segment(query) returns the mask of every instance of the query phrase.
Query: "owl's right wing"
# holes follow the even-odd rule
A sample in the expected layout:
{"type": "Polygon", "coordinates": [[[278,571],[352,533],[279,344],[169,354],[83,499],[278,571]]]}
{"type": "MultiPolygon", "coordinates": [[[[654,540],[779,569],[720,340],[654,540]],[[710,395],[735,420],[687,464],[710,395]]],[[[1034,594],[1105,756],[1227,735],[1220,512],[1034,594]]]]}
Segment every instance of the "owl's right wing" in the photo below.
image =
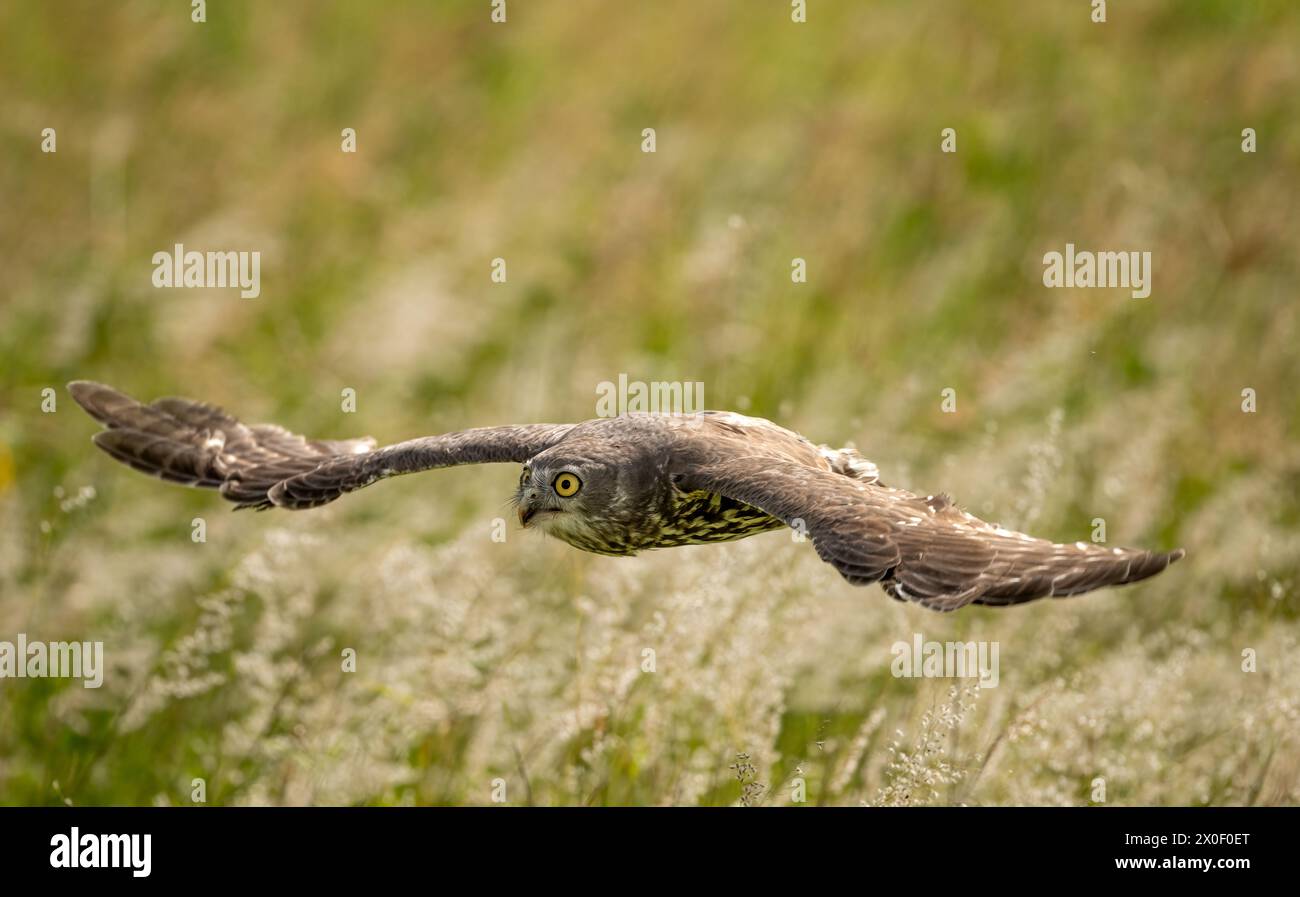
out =
{"type": "Polygon", "coordinates": [[[296,510],[316,507],[389,476],[463,464],[505,462],[523,463],[538,452],[560,441],[573,426],[544,424],[479,428],[415,439],[378,449],[372,438],[337,441],[310,440],[274,425],[245,425],[215,406],[178,398],[165,398],[145,405],[103,384],[76,380],[67,387],[78,404],[107,428],[93,437],[94,443],[115,459],[138,470],[176,483],[216,489],[239,508],[284,508],[296,510]]]}

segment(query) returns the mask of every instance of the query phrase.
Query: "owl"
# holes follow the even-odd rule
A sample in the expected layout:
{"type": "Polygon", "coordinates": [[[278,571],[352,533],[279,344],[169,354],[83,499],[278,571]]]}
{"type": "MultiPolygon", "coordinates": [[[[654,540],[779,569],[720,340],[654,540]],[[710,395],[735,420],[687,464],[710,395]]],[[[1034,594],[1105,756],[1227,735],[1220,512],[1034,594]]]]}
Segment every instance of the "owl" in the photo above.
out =
{"type": "Polygon", "coordinates": [[[272,424],[246,425],[212,405],[174,397],[143,404],[107,386],[78,380],[67,387],[77,403],[106,428],[92,437],[95,444],[118,461],[165,480],[216,490],[238,508],[303,510],[318,507],[385,478],[431,469],[477,463],[522,464],[513,502],[521,526],[542,531],[586,552],[627,557],[649,549],[729,541],[788,527],[852,585],[879,583],[890,597],[947,613],[969,604],[1006,606],[1046,597],[1062,597],[1146,579],[1183,557],[1184,551],[1156,552],[1083,543],[1058,544],[987,523],[958,508],[945,494],[922,496],[881,483],[877,468],[851,448],[830,449],[769,421],[729,412],[705,412],[693,415],[633,414],[569,424],[528,424],[469,429],[378,447],[373,439],[309,440],[272,424]]]}

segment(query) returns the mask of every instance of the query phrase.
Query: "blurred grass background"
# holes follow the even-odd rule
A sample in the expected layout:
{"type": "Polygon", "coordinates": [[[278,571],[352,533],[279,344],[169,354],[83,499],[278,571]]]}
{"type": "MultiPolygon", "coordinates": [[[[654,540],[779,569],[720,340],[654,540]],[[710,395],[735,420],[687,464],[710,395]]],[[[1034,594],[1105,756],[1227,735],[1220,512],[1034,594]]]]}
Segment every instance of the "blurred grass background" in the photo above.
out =
{"type": "Polygon", "coordinates": [[[1295,803],[1300,796],[1300,679],[1296,667],[1300,468],[1296,285],[1300,198],[1300,10],[1291,2],[1115,2],[1095,25],[1087,3],[811,2],[807,23],[793,24],[785,1],[637,4],[511,0],[503,26],[483,3],[208,3],[206,24],[192,24],[187,3],[8,3],[0,11],[0,359],[0,638],[104,638],[112,672],[98,692],[61,680],[0,682],[0,803],[190,803],[191,779],[205,778],[210,802],[485,803],[499,777],[515,803],[789,802],[791,780],[806,779],[810,803],[1087,803],[1100,776],[1113,803],[1295,803]],[[701,379],[708,405],[769,417],[822,443],[855,442],[893,485],[950,493],[976,514],[1059,540],[1087,539],[1101,516],[1112,544],[1189,548],[1189,558],[1158,581],[1076,600],[942,617],[850,587],[784,534],[627,560],[588,557],[537,537],[488,538],[515,475],[499,467],[450,472],[384,485],[311,515],[229,515],[218,498],[129,475],[88,445],[93,427],[61,389],[69,378],[102,379],[142,398],[181,393],[321,438],[371,434],[384,441],[479,424],[592,417],[597,382],[701,379]],[[974,701],[943,683],[889,677],[889,644],[912,636],[1000,640],[1003,684],[974,701]],[[151,288],[152,254],[174,245],[262,252],[262,295],[151,288]],[[1041,256],[1065,245],[1153,252],[1154,291],[1043,289],[1041,256]],[[338,651],[358,650],[358,673],[339,674],[338,651]],[[644,648],[660,652],[660,672],[639,672],[644,648]],[[790,283],[793,257],[807,259],[808,284],[790,283]],[[340,130],[356,128],[358,153],[340,153],[340,130]],[[939,413],[942,389],[957,390],[958,414],[939,413]],[[44,388],[59,389],[58,413],[40,413],[44,388]],[[207,519],[208,543],[189,541],[193,517],[207,519]],[[945,127],[957,129],[958,153],[938,152],[945,127]],[[340,413],[341,389],[357,390],[357,413],[340,413]],[[1257,390],[1258,413],[1241,413],[1241,389],[1257,390]],[[1241,153],[1243,127],[1258,131],[1258,153],[1241,153]],[[58,153],[39,152],[45,127],[57,129],[58,153]],[[1259,673],[1240,672],[1245,648],[1259,652],[1259,673]],[[496,256],[507,259],[508,283],[488,278],[496,256]],[[657,129],[657,153],[639,151],[645,127],[657,129]]]}

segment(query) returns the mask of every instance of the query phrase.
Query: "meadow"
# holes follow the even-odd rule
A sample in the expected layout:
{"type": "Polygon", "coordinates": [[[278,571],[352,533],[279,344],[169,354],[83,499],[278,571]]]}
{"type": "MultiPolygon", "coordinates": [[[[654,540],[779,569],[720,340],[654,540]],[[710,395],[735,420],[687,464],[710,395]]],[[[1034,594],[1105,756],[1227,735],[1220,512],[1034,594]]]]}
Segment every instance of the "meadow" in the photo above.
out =
{"type": "Polygon", "coordinates": [[[1111,3],[1106,23],[1092,23],[1087,2],[812,1],[802,24],[783,0],[640,3],[510,0],[507,22],[492,23],[489,2],[212,2],[198,24],[185,4],[57,2],[0,6],[0,639],[102,640],[108,668],[98,690],[67,679],[0,680],[0,804],[224,804],[849,805],[1268,805],[1300,803],[1300,303],[1300,7],[1284,0],[1111,3]],[[88,441],[96,428],[63,390],[68,379],[100,379],[141,398],[187,395],[321,439],[371,435],[384,442],[476,425],[592,418],[601,381],[702,381],[707,405],[767,417],[825,444],[855,444],[891,485],[952,495],[975,515],[1060,541],[1089,540],[1104,519],[1108,544],[1187,550],[1187,558],[1153,581],[1075,598],[941,615],[848,584],[787,532],[624,559],[592,556],[515,527],[493,540],[519,472],[512,465],[461,468],[380,484],[316,512],[232,513],[216,494],[161,484],[117,466],[88,441]],[[153,288],[151,257],[176,245],[261,252],[261,292],[153,288]],[[1044,288],[1042,257],[1065,246],[1152,252],[1152,291],[1044,288]],[[891,675],[891,645],[915,636],[999,644],[999,685],[891,675]],[[355,129],[357,152],[341,152],[342,129],[355,129]]]}

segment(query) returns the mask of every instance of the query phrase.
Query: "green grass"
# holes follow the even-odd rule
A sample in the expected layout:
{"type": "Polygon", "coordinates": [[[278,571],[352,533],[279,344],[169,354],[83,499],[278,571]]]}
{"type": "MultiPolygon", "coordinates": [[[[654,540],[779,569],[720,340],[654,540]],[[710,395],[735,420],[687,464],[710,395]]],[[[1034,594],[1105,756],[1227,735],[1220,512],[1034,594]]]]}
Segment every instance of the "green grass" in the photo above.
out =
{"type": "Polygon", "coordinates": [[[206,779],[209,803],[487,803],[499,778],[511,803],[786,803],[801,778],[808,803],[1087,803],[1100,776],[1110,803],[1296,803],[1300,795],[1296,589],[1300,560],[1297,266],[1300,195],[1300,11],[1287,2],[1111,3],[1106,25],[1089,23],[1087,4],[811,2],[808,24],[791,24],[786,3],[511,2],[508,25],[489,24],[486,3],[209,3],[208,22],[144,1],[11,4],[0,12],[0,261],[0,638],[103,639],[111,671],[98,691],[63,680],[0,680],[0,803],[189,804],[192,778],[206,779]],[[383,485],[311,515],[229,514],[218,498],[137,478],[90,447],[91,424],[61,389],[69,378],[98,378],[145,398],[182,393],[324,438],[370,433],[384,441],[476,424],[592,417],[596,384],[623,373],[640,380],[704,380],[707,404],[770,417],[823,443],[855,442],[893,485],[952,494],[976,514],[1060,540],[1088,539],[1093,517],[1106,518],[1110,543],[1189,550],[1174,570],[1139,587],[1064,601],[940,616],[853,588],[784,534],[618,561],[513,532],[503,544],[488,536],[515,477],[506,469],[448,471],[383,485]],[[1002,684],[973,698],[941,682],[890,677],[890,643],[912,635],[999,641],[1002,684]],[[150,256],[172,244],[262,251],[262,296],[151,288],[150,256]],[[1154,292],[1043,289],[1041,256],[1070,240],[1082,248],[1151,250],[1154,292]],[[958,129],[958,154],[939,153],[942,128],[958,129]],[[790,283],[791,258],[808,260],[809,283],[790,283]],[[1240,153],[1242,127],[1258,129],[1258,153],[1240,153]],[[339,152],[342,128],[357,129],[359,153],[339,152]],[[657,128],[658,153],[639,152],[643,127],[657,128]],[[42,128],[57,128],[58,153],[40,153],[42,128]],[[341,389],[357,390],[357,414],[339,413],[341,389]],[[958,413],[939,412],[942,389],[957,390],[958,413]],[[496,256],[508,260],[508,283],[488,280],[496,256]],[[59,390],[58,413],[40,412],[45,387],[59,390]],[[732,767],[743,752],[755,769],[742,784],[732,767]],[[340,671],[340,651],[358,651],[357,673],[340,671]],[[208,542],[189,541],[196,516],[207,519],[208,542]],[[1257,390],[1258,413],[1240,412],[1245,387],[1257,390]],[[1258,673],[1240,671],[1244,649],[1258,653],[1258,673]],[[89,485],[95,497],[60,507],[89,485]]]}

